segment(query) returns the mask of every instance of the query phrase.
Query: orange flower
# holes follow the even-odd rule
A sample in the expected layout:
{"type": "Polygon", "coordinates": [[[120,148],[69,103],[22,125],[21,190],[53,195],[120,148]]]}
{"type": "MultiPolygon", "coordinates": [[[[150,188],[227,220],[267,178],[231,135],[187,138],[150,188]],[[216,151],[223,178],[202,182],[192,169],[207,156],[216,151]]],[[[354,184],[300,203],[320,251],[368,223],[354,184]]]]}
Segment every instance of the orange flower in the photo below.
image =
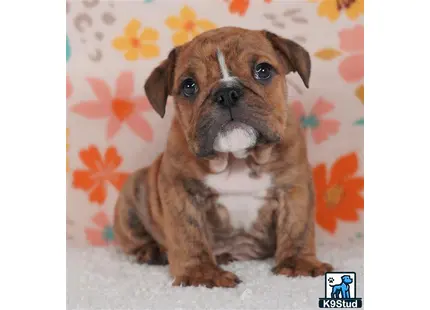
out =
{"type": "Polygon", "coordinates": [[[249,6],[249,0],[232,0],[230,4],[229,9],[230,13],[237,13],[241,16],[245,15],[246,12],[249,6]]]}
{"type": "MultiPolygon", "coordinates": [[[[238,13],[239,16],[244,16],[248,9],[250,0],[231,0],[229,7],[229,9],[230,13],[235,14],[233,13],[238,13]]],[[[271,3],[272,0],[264,0],[265,3],[271,3]]],[[[224,0],[227,1],[229,0],[224,0]]]]}
{"type": "Polygon", "coordinates": [[[364,177],[355,176],[358,168],[358,161],[356,153],[352,153],[347,155],[343,156],[336,160],[332,167],[329,178],[327,178],[327,169],[325,164],[320,164],[313,169],[313,175],[315,187],[316,203],[316,218],[317,224],[331,233],[336,232],[336,219],[347,221],[358,221],[357,209],[364,209],[364,200],[361,193],[364,187],[364,177]]]}
{"type": "Polygon", "coordinates": [[[103,159],[99,151],[95,146],[91,145],[88,149],[84,149],[79,152],[79,156],[81,160],[88,169],[86,170],[82,170],[78,169],[73,172],[73,187],[87,191],[89,195],[89,201],[100,204],[104,203],[107,195],[106,190],[106,183],[110,183],[112,185],[119,191],[129,174],[127,173],[114,171],[122,164],[122,157],[118,155],[117,151],[115,147],[109,147],[105,152],[103,159]]]}
{"type": "Polygon", "coordinates": [[[114,237],[113,226],[111,222],[105,212],[101,211],[93,216],[91,220],[98,228],[85,228],[85,232],[86,238],[89,243],[94,246],[106,246],[110,244],[115,244],[114,237]]]}

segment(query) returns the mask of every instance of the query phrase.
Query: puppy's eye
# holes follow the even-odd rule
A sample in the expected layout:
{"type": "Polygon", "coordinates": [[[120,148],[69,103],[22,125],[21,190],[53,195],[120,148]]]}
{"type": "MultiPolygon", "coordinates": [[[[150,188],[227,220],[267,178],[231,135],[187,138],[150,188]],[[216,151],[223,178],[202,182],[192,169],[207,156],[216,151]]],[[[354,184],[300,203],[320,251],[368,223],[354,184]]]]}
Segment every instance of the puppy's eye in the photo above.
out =
{"type": "Polygon", "coordinates": [[[271,78],[273,73],[273,68],[270,64],[266,63],[261,63],[257,65],[254,70],[254,75],[255,79],[260,80],[267,80],[271,78]]]}
{"type": "Polygon", "coordinates": [[[184,80],[182,84],[182,92],[185,97],[190,97],[196,94],[198,90],[197,84],[195,80],[191,78],[188,78],[184,80]]]}

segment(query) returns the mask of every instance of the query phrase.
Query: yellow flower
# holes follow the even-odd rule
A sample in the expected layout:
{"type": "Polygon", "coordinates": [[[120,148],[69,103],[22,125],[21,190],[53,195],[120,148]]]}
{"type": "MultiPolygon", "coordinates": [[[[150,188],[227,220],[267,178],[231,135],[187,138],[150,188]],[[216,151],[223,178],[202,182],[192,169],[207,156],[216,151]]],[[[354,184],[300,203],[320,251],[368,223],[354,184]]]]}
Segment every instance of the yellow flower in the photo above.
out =
{"type": "Polygon", "coordinates": [[[314,2],[317,1],[321,2],[318,8],[318,15],[327,17],[331,22],[336,21],[339,17],[342,10],[346,14],[348,18],[355,21],[358,17],[364,13],[364,0],[310,0],[314,2]]]}
{"type": "Polygon", "coordinates": [[[356,97],[359,98],[359,99],[364,106],[364,86],[363,84],[357,88],[355,92],[356,97]]]}
{"type": "Polygon", "coordinates": [[[69,162],[67,154],[69,149],[68,136],[69,138],[69,128],[66,128],[66,174],[69,170],[69,162]]]}
{"type": "Polygon", "coordinates": [[[115,38],[112,43],[113,47],[121,51],[125,51],[124,55],[126,59],[131,61],[140,58],[151,58],[159,56],[160,51],[155,41],[157,41],[159,37],[158,31],[152,28],[144,28],[142,32],[139,35],[139,31],[141,24],[137,19],[132,19],[129,23],[124,30],[124,35],[115,38]]]}
{"type": "Polygon", "coordinates": [[[187,42],[202,32],[212,29],[216,28],[215,24],[205,19],[197,19],[195,11],[191,8],[185,5],[181,10],[179,16],[171,16],[166,19],[165,23],[171,30],[175,31],[172,37],[173,42],[175,46],[183,44],[187,42]]]}

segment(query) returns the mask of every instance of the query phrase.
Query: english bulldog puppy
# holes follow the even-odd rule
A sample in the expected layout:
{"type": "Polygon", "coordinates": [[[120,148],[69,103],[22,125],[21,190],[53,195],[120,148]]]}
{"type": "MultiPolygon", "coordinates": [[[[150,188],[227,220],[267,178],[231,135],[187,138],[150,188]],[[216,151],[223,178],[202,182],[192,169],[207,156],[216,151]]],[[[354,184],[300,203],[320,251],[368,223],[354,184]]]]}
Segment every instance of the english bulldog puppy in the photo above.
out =
{"type": "Polygon", "coordinates": [[[308,161],[306,145],[298,123],[287,101],[286,74],[296,71],[308,88],[311,70],[311,61],[308,52],[298,44],[268,31],[258,31],[232,27],[223,27],[203,33],[184,45],[174,48],[163,62],[152,71],[145,84],[145,92],[155,111],[163,118],[168,96],[173,96],[175,113],[171,124],[165,151],[156,158],[152,164],[133,173],[123,187],[115,207],[114,232],[121,248],[127,254],[135,256],[139,263],[156,264],[168,264],[174,285],[217,287],[234,287],[241,282],[236,275],[219,266],[230,262],[274,257],[275,265],[272,270],[274,274],[289,276],[319,276],[333,269],[330,264],[319,261],[316,256],[315,235],[315,200],[311,168],[308,161]]]}

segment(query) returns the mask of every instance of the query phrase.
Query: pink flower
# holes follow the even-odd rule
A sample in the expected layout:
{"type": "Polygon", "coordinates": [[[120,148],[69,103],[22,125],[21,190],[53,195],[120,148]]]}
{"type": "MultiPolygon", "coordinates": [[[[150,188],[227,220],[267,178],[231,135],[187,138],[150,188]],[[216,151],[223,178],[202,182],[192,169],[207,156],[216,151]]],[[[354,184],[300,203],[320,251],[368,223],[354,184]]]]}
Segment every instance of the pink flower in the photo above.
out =
{"type": "Polygon", "coordinates": [[[108,217],[105,212],[99,211],[93,216],[91,220],[97,228],[85,228],[85,232],[86,238],[89,243],[94,246],[106,246],[110,244],[115,244],[114,237],[113,227],[108,217]]]}
{"type": "Polygon", "coordinates": [[[73,88],[71,82],[70,83],[70,79],[67,75],[66,77],[66,99],[67,99],[71,96],[73,92],[73,88]]]}
{"type": "Polygon", "coordinates": [[[310,128],[312,139],[313,137],[314,142],[318,144],[326,140],[331,136],[336,134],[339,130],[340,122],[334,119],[322,119],[322,116],[327,113],[334,109],[334,104],[331,103],[322,98],[319,98],[311,109],[310,113],[306,114],[303,104],[299,101],[294,101],[292,105],[295,115],[300,122],[302,127],[306,131],[310,128]]]}
{"type": "Polygon", "coordinates": [[[108,118],[107,131],[107,137],[112,138],[118,132],[122,125],[126,124],[136,135],[146,141],[152,141],[153,133],[149,123],[140,115],[152,108],[145,96],[133,96],[134,88],[133,76],[131,72],[124,72],[117,78],[116,85],[116,90],[113,96],[108,85],[103,80],[92,78],[86,78],[98,100],[83,101],[71,108],[71,111],[90,119],[99,119],[108,118]]]}
{"type": "Polygon", "coordinates": [[[348,29],[344,29],[339,33],[340,43],[340,48],[349,54],[340,64],[339,68],[339,72],[343,79],[347,82],[356,82],[362,80],[364,75],[364,27],[361,25],[356,25],[355,27],[348,29]]]}

